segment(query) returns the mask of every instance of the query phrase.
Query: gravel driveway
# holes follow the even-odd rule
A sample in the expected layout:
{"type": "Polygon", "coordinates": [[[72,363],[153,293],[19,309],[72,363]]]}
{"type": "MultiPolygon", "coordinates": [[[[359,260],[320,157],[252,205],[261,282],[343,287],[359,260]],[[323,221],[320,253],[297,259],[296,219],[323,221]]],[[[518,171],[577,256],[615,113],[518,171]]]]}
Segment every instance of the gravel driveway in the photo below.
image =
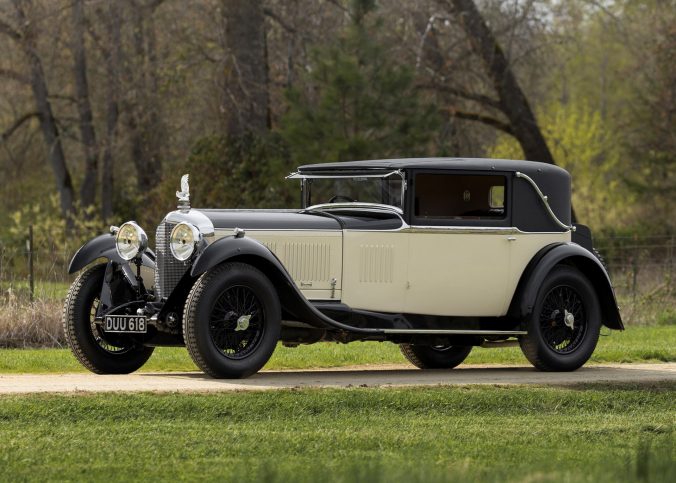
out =
{"type": "Polygon", "coordinates": [[[337,387],[418,386],[488,384],[511,385],[518,384],[563,385],[598,382],[637,382],[676,381],[676,363],[634,364],[591,365],[574,372],[564,373],[550,373],[538,372],[531,367],[487,365],[466,365],[449,371],[439,370],[423,371],[406,366],[363,366],[346,368],[299,371],[265,371],[243,380],[216,380],[199,373],[138,373],[127,375],[96,375],[88,373],[54,374],[0,374],[0,394],[92,392],[181,392],[246,391],[314,387],[337,387]]]}

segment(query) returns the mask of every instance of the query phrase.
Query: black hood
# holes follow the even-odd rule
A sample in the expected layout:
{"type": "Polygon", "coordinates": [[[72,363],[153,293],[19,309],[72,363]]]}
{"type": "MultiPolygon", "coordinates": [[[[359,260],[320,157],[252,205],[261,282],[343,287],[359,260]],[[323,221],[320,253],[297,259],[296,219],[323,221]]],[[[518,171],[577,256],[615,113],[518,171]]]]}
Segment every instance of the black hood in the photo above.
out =
{"type": "Polygon", "coordinates": [[[260,229],[327,230],[341,230],[339,222],[331,217],[308,213],[301,213],[297,210],[231,210],[209,209],[197,209],[209,218],[216,229],[240,228],[253,230],[260,229]]]}

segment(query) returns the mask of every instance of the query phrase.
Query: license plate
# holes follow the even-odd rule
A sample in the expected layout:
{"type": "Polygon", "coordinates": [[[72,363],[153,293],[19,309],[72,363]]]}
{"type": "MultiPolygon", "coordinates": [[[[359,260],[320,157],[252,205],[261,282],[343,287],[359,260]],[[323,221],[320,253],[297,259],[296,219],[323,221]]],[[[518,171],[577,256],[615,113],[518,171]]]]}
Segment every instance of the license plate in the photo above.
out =
{"type": "Polygon", "coordinates": [[[147,333],[147,321],[145,316],[133,316],[113,315],[111,316],[105,316],[104,332],[119,333],[147,333]]]}

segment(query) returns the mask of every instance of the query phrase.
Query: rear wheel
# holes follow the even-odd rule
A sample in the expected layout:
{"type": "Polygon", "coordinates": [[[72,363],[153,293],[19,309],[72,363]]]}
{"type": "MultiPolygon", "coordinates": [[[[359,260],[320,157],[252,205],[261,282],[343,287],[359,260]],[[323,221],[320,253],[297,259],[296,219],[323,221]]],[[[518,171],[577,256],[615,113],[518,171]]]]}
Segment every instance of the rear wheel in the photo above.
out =
{"type": "Polygon", "coordinates": [[[533,312],[527,322],[527,335],[520,337],[520,345],[525,356],[536,368],[546,371],[571,371],[579,368],[590,358],[597,344],[601,322],[601,312],[595,291],[588,279],[573,267],[561,266],[554,268],[545,280],[539,291],[533,312]]]}
{"type": "Polygon", "coordinates": [[[400,350],[407,360],[420,369],[450,369],[456,367],[464,361],[471,351],[472,346],[427,346],[407,344],[400,344],[400,350]]]}
{"type": "Polygon", "coordinates": [[[241,263],[226,263],[204,274],[194,285],[186,302],[183,327],[185,343],[193,360],[200,369],[215,378],[242,378],[252,375],[262,368],[271,356],[280,337],[281,325],[281,309],[277,293],[268,278],[259,270],[252,266],[241,263]]]}
{"type": "Polygon", "coordinates": [[[102,287],[106,264],[100,264],[83,271],[70,288],[64,306],[63,317],[64,331],[68,345],[79,362],[92,372],[100,374],[125,374],[130,373],[142,367],[152,354],[154,349],[137,344],[130,337],[105,333],[95,321],[95,317],[100,303],[100,294],[102,287]]]}

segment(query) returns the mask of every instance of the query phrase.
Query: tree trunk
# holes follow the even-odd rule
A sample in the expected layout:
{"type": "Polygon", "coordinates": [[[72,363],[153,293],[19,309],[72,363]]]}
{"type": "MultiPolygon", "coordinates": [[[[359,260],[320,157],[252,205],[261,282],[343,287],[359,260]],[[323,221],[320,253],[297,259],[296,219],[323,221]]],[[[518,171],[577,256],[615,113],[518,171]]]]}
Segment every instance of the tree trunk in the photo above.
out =
{"type": "Polygon", "coordinates": [[[85,173],[80,192],[81,203],[85,207],[94,205],[96,196],[98,172],[98,150],[93,122],[93,116],[89,96],[84,32],[85,24],[83,0],[74,0],[72,6],[72,15],[73,35],[72,48],[74,59],[74,69],[75,87],[81,138],[85,159],[85,173]]]}
{"type": "Polygon", "coordinates": [[[107,79],[106,84],[106,139],[102,159],[101,198],[102,202],[102,216],[105,221],[112,219],[113,211],[114,176],[113,167],[114,163],[113,150],[117,135],[117,126],[119,114],[119,77],[118,73],[121,67],[121,18],[118,2],[109,2],[108,7],[108,17],[106,23],[109,45],[109,50],[105,57],[107,79]]]}
{"type": "Polygon", "coordinates": [[[28,0],[13,0],[17,16],[22,29],[21,45],[30,67],[30,81],[37,111],[39,112],[40,126],[48,152],[48,157],[54,173],[57,187],[60,197],[60,208],[69,228],[72,227],[72,217],[74,210],[74,191],[71,177],[67,166],[58,128],[48,97],[49,97],[46,80],[41,60],[37,52],[35,39],[34,24],[27,17],[24,6],[30,7],[32,3],[28,0]]]}
{"type": "Polygon", "coordinates": [[[153,70],[157,68],[155,49],[155,39],[154,24],[149,20],[154,10],[161,2],[156,2],[145,6],[132,0],[132,13],[134,60],[128,58],[126,76],[133,89],[134,94],[126,105],[126,122],[130,136],[131,154],[137,173],[137,189],[142,196],[155,187],[162,174],[161,146],[163,135],[157,99],[157,73],[153,70]],[[129,67],[132,63],[135,67],[135,72],[130,72],[129,67]]]}
{"type": "Polygon", "coordinates": [[[227,120],[226,129],[229,136],[240,136],[247,132],[257,134],[266,133],[270,126],[268,87],[268,74],[266,40],[265,20],[262,0],[223,0],[222,4],[225,27],[225,37],[226,47],[224,104],[222,108],[227,120]]]}
{"type": "Polygon", "coordinates": [[[480,56],[484,63],[499,98],[500,108],[509,120],[514,136],[520,144],[524,152],[526,159],[548,163],[555,164],[553,157],[541,132],[529,103],[520,87],[516,78],[502,49],[491,31],[486,24],[482,16],[473,0],[449,0],[454,8],[454,12],[465,32],[472,46],[473,51],[480,56]]]}

